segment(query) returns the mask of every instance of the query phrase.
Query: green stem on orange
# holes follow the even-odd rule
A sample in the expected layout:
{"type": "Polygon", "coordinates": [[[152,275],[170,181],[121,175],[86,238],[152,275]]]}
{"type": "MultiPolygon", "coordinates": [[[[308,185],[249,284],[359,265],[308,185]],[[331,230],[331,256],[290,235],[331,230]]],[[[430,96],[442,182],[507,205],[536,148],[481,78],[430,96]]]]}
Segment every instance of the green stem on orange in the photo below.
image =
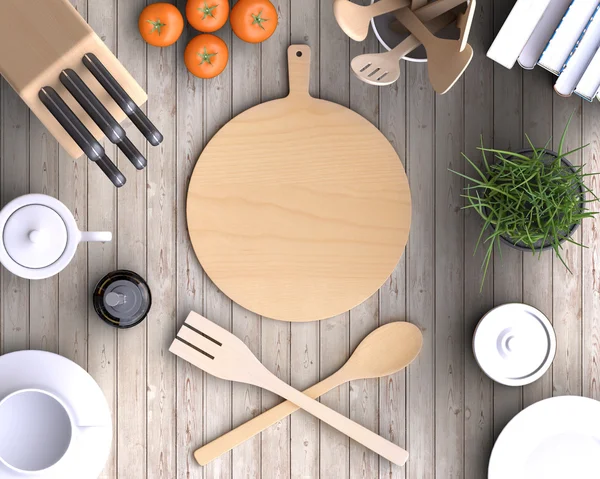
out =
{"type": "Polygon", "coordinates": [[[160,19],[155,20],[157,21],[147,20],[147,22],[153,25],[153,27],[150,33],[152,33],[155,31],[157,31],[160,37],[162,28],[163,27],[167,25],[165,24],[160,21],[160,19]]]}
{"type": "Polygon", "coordinates": [[[216,53],[208,53],[207,49],[208,48],[204,47],[204,52],[202,53],[197,53],[197,54],[201,59],[201,63],[200,61],[199,65],[206,63],[212,65],[211,58],[216,55],[218,54],[216,53]]]}
{"type": "Polygon", "coordinates": [[[257,24],[260,28],[264,30],[265,29],[262,23],[267,21],[270,20],[266,18],[262,18],[262,14],[263,12],[261,9],[257,15],[255,14],[251,14],[251,15],[253,19],[252,25],[257,24]]]}
{"type": "Polygon", "coordinates": [[[203,13],[203,21],[208,16],[215,18],[214,17],[213,10],[220,5],[216,4],[209,7],[206,1],[204,3],[204,7],[201,7],[197,9],[203,13]]]}

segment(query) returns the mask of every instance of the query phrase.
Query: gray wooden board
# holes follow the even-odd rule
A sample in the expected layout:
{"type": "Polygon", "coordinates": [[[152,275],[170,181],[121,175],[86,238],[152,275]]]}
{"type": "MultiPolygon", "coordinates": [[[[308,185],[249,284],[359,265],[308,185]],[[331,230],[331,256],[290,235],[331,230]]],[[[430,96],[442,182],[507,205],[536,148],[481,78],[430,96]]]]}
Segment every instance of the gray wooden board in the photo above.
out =
{"type": "MultiPolygon", "coordinates": [[[[34,191],[58,197],[74,212],[79,227],[114,231],[114,242],[81,247],[71,265],[55,278],[31,283],[0,271],[0,354],[28,348],[58,352],[86,368],[99,383],[111,407],[115,429],[112,451],[102,479],[173,478],[398,478],[484,478],[492,443],[507,421],[527,405],[553,395],[579,394],[600,399],[600,298],[598,252],[600,241],[596,220],[588,221],[576,234],[590,249],[565,248],[572,275],[548,252],[539,259],[506,249],[496,254],[480,293],[482,251],[473,252],[480,224],[475,214],[461,210],[460,190],[465,183],[447,169],[468,170],[459,153],[478,159],[478,141],[501,148],[526,146],[525,132],[539,145],[560,134],[568,116],[575,111],[566,146],[591,143],[574,161],[586,164],[586,172],[600,172],[599,104],[557,97],[552,91],[552,77],[544,71],[507,70],[485,58],[485,52],[514,2],[479,0],[470,39],[476,54],[466,74],[446,96],[436,96],[429,85],[426,65],[402,63],[401,77],[395,85],[379,89],[358,82],[348,70],[352,56],[380,49],[372,33],[362,44],[348,40],[335,25],[330,0],[274,0],[281,22],[274,37],[262,45],[243,44],[227,26],[218,33],[230,47],[230,63],[223,75],[205,82],[188,74],[182,59],[185,43],[198,33],[188,26],[177,45],[163,50],[144,45],[137,33],[137,17],[146,0],[72,0],[77,8],[150,95],[146,110],[166,136],[160,148],[144,147],[149,169],[138,173],[112,145],[105,145],[129,179],[118,193],[93,164],[69,158],[4,81],[0,85],[0,198],[2,205],[19,195],[34,191]],[[406,168],[413,194],[413,224],[405,255],[382,289],[354,310],[319,323],[290,324],[259,317],[234,304],[211,283],[194,256],[185,227],[186,186],[199,152],[215,132],[233,116],[249,106],[285,95],[287,90],[286,47],[293,41],[312,46],[311,94],[351,107],[377,126],[396,148],[406,168]],[[419,359],[405,371],[381,380],[354,381],[324,395],[322,402],[409,449],[411,457],[405,468],[393,466],[300,410],[203,469],[191,457],[194,449],[279,402],[276,396],[249,386],[218,380],[171,356],[166,349],[186,314],[194,308],[240,336],[271,371],[300,389],[307,387],[335,371],[367,333],[389,321],[409,321],[421,327],[425,343],[419,359]],[[534,385],[509,389],[491,382],[476,365],[469,345],[477,321],[490,307],[510,301],[524,301],[544,311],[553,322],[559,339],[554,367],[534,385]],[[132,330],[117,332],[98,320],[90,304],[90,293],[102,275],[118,267],[135,270],[147,278],[154,293],[154,307],[146,323],[132,330]]],[[[144,145],[142,136],[129,124],[128,134],[137,145],[144,145]]],[[[600,176],[588,179],[597,192],[600,176]]],[[[182,10],[187,1],[176,0],[182,10]]]]}

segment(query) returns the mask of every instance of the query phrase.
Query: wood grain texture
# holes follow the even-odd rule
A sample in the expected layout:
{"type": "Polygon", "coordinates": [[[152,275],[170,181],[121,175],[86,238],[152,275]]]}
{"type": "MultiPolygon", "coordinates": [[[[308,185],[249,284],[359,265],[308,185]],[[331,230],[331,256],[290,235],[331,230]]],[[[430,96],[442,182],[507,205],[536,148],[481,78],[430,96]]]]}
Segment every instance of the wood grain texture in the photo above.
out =
{"type": "MultiPolygon", "coordinates": [[[[591,143],[576,160],[586,164],[586,172],[600,172],[599,105],[558,98],[552,92],[553,77],[544,71],[505,70],[485,57],[486,50],[514,2],[478,1],[469,41],[476,53],[461,82],[444,97],[434,96],[425,66],[402,62],[400,81],[383,89],[361,84],[352,75],[349,64],[354,55],[379,51],[372,35],[363,44],[350,41],[336,25],[331,0],[274,0],[281,21],[273,38],[259,46],[245,45],[227,27],[217,33],[230,46],[231,60],[224,74],[206,82],[189,75],[181,58],[186,44],[197,32],[189,27],[176,46],[161,50],[145,46],[136,31],[137,16],[148,0],[72,1],[141,87],[151,93],[147,108],[150,118],[167,133],[162,150],[149,147],[134,126],[126,124],[128,136],[149,157],[148,171],[136,172],[114,146],[104,144],[130,180],[118,193],[98,169],[83,159],[73,161],[3,79],[0,88],[0,203],[25,193],[46,193],[61,199],[75,212],[78,226],[114,232],[113,242],[82,247],[71,265],[56,277],[40,282],[21,281],[4,270],[0,273],[0,354],[31,347],[58,352],[85,366],[100,385],[113,411],[114,444],[101,479],[323,478],[484,478],[495,434],[522,408],[551,395],[574,393],[600,399],[600,285],[598,218],[582,224],[579,238],[590,248],[569,250],[572,277],[550,253],[539,259],[504,248],[496,258],[480,294],[482,249],[472,255],[481,222],[472,212],[460,212],[459,182],[446,167],[467,168],[457,155],[462,151],[477,161],[481,134],[486,145],[521,148],[528,133],[537,145],[561,131],[568,116],[576,110],[566,146],[591,143]],[[353,310],[318,323],[288,323],[255,316],[234,304],[207,278],[195,256],[187,230],[185,213],[188,182],[203,147],[232,116],[255,104],[286,96],[288,88],[286,48],[293,42],[312,46],[311,94],[356,110],[384,133],[405,165],[413,196],[413,225],[406,253],[377,294],[353,310]],[[405,468],[375,456],[301,410],[263,432],[257,440],[202,468],[191,456],[194,450],[240,422],[282,401],[272,393],[217,380],[162,351],[191,309],[231,329],[257,353],[271,372],[300,390],[318,382],[344,364],[356,343],[375,326],[403,319],[419,325],[425,341],[420,357],[406,371],[375,381],[354,381],[329,392],[321,401],[405,448],[412,454],[405,468]],[[495,385],[481,371],[471,355],[471,335],[479,318],[494,305],[517,299],[543,310],[554,321],[559,345],[553,368],[539,382],[513,390],[495,385]],[[90,294],[99,278],[115,268],[131,268],[147,278],[158,299],[148,321],[133,330],[118,332],[99,321],[89,302],[90,294]]],[[[597,193],[600,180],[597,175],[587,179],[597,193]]]]}
{"type": "MultiPolygon", "coordinates": [[[[554,261],[552,274],[553,284],[553,291],[561,292],[552,296],[553,316],[553,324],[557,337],[557,351],[553,367],[553,395],[582,395],[582,292],[581,288],[582,282],[581,276],[582,268],[582,249],[572,244],[565,244],[562,250],[563,258],[570,272],[565,267],[559,260],[554,261]]],[[[553,147],[557,150],[561,135],[571,115],[574,128],[569,130],[565,140],[564,151],[568,151],[582,145],[582,101],[577,95],[559,102],[559,96],[553,95],[553,147]]],[[[575,165],[582,165],[582,152],[577,152],[569,156],[569,160],[575,165]]],[[[576,242],[581,243],[581,229],[578,229],[573,238],[576,242]]]]}
{"type": "Polygon", "coordinates": [[[443,439],[436,433],[436,472],[449,479],[460,478],[464,469],[464,331],[464,213],[461,208],[463,203],[461,196],[464,181],[457,175],[452,175],[449,170],[464,171],[464,159],[459,153],[464,150],[464,118],[463,79],[446,95],[437,98],[435,123],[436,141],[435,158],[436,162],[435,183],[435,231],[444,231],[443,237],[436,234],[435,253],[436,262],[435,285],[435,299],[436,321],[435,368],[436,372],[435,389],[436,431],[445,431],[443,439]]]}
{"type": "MultiPolygon", "coordinates": [[[[195,77],[189,73],[181,59],[188,41],[196,35],[196,31],[188,26],[183,33],[181,41],[177,43],[177,132],[186,140],[177,142],[176,162],[177,168],[177,199],[176,210],[181,212],[185,207],[188,181],[196,161],[197,152],[205,145],[204,124],[205,115],[204,102],[204,83],[196,81],[195,77]]],[[[177,416],[176,447],[177,479],[199,479],[203,477],[203,471],[193,459],[192,452],[203,441],[204,421],[204,389],[203,372],[184,361],[177,359],[177,416]]],[[[205,312],[204,295],[205,276],[195,257],[187,232],[185,215],[177,215],[176,242],[177,320],[177,327],[181,325],[190,310],[205,312]]],[[[185,8],[187,0],[179,0],[177,6],[181,9],[185,8]]]]}
{"type": "MultiPolygon", "coordinates": [[[[134,329],[117,332],[117,396],[119,401],[116,418],[117,434],[117,475],[124,477],[146,477],[148,470],[147,401],[147,321],[134,329]]],[[[116,216],[118,233],[115,238],[117,250],[117,264],[119,268],[132,270],[146,278],[148,270],[147,262],[148,256],[147,199],[147,169],[130,176],[126,188],[117,192],[116,216]]],[[[145,0],[136,0],[128,2],[119,1],[117,5],[117,51],[120,60],[140,85],[147,87],[147,48],[137,33],[127,26],[135,23],[140,12],[145,6],[145,0]]],[[[139,132],[135,128],[130,127],[127,132],[132,141],[138,145],[145,145],[139,132]]],[[[127,159],[119,152],[117,165],[125,171],[127,159]]],[[[147,147],[140,150],[147,154],[147,147]]]]}
{"type": "MultiPolygon", "coordinates": [[[[100,479],[109,479],[117,477],[117,437],[118,431],[116,421],[118,409],[117,382],[117,331],[98,321],[93,305],[88,302],[88,370],[99,384],[110,406],[113,419],[113,441],[109,458],[100,479]]],[[[87,212],[88,226],[99,231],[117,232],[117,220],[114,213],[117,206],[117,193],[112,184],[106,180],[105,176],[98,168],[90,167],[88,171],[87,183],[95,186],[88,190],[88,207],[87,212]]],[[[92,1],[88,6],[88,22],[111,50],[116,53],[117,43],[117,25],[112,21],[117,11],[117,0],[100,4],[92,1]]],[[[117,246],[115,240],[103,244],[97,249],[88,248],[88,291],[91,291],[106,273],[117,268],[117,246]]],[[[103,144],[109,157],[117,159],[117,148],[105,139],[103,144]]]]}
{"type": "MultiPolygon", "coordinates": [[[[480,246],[476,251],[477,240],[481,227],[478,215],[468,208],[465,212],[464,231],[464,369],[464,479],[479,479],[487,476],[488,458],[493,446],[493,383],[482,371],[475,362],[471,346],[473,333],[479,320],[493,305],[493,265],[490,265],[489,277],[481,288],[483,274],[481,266],[486,250],[480,246]]],[[[493,90],[488,87],[493,82],[494,66],[485,56],[485,49],[475,48],[474,58],[464,77],[464,113],[465,117],[464,146],[464,153],[478,165],[483,163],[481,155],[477,149],[483,140],[486,144],[490,144],[493,137],[494,120],[493,109],[493,90]]],[[[479,0],[470,40],[473,45],[490,45],[493,35],[493,0],[479,0]]],[[[465,171],[469,171],[465,163],[465,171]]]]}
{"type": "Polygon", "coordinates": [[[411,479],[433,479],[435,475],[435,427],[435,239],[435,170],[435,95],[429,83],[426,64],[409,64],[407,68],[407,83],[406,88],[407,106],[406,125],[408,166],[407,171],[412,192],[413,220],[407,249],[406,308],[407,319],[417,325],[424,334],[424,344],[420,355],[408,370],[407,389],[407,436],[406,449],[412,451],[412,457],[406,468],[406,478],[411,479]]]}
{"type": "Polygon", "coordinates": [[[410,194],[402,165],[390,144],[376,128],[354,112],[337,104],[308,96],[310,49],[303,44],[289,48],[290,95],[282,99],[264,103],[241,113],[217,133],[204,150],[192,175],[187,202],[188,225],[193,245],[201,263],[213,281],[230,297],[253,312],[275,319],[297,321],[318,320],[340,313],[362,302],[380,287],[398,262],[405,245],[410,225],[410,194]],[[272,144],[267,148],[247,148],[259,135],[266,135],[272,144]]]}
{"type": "MultiPolygon", "coordinates": [[[[512,70],[508,70],[498,65],[494,65],[494,95],[493,110],[494,116],[493,147],[505,149],[522,149],[523,126],[522,109],[523,100],[522,79],[522,70],[518,68],[512,70]]],[[[523,298],[523,253],[502,244],[501,249],[494,252],[494,263],[493,273],[488,280],[493,280],[494,296],[494,306],[509,302],[521,302],[523,298]]],[[[494,383],[494,437],[498,435],[507,422],[522,409],[522,388],[511,388],[494,383]]],[[[508,2],[494,3],[494,32],[497,33],[504,20],[515,2],[508,2]]]]}
{"type": "MultiPolygon", "coordinates": [[[[543,145],[553,136],[552,127],[552,99],[554,95],[548,86],[552,86],[552,78],[539,69],[523,72],[523,133],[527,135],[535,145],[543,145]]],[[[540,256],[531,254],[523,254],[523,302],[541,310],[551,322],[553,318],[552,296],[547,292],[552,290],[553,281],[552,272],[554,256],[550,251],[540,256]]],[[[532,384],[523,387],[523,407],[526,407],[538,401],[552,396],[552,366],[541,379],[532,384]]],[[[522,140],[524,146],[527,147],[527,140],[525,136],[522,140]]]]}
{"type": "MultiPolygon", "coordinates": [[[[403,371],[379,380],[379,431],[381,435],[398,444],[406,444],[406,437],[407,427],[406,414],[407,372],[403,371]]],[[[406,86],[406,74],[404,69],[398,82],[388,88],[380,90],[379,107],[379,125],[380,129],[395,148],[407,169],[406,132],[406,99],[404,94],[406,86]]],[[[379,319],[381,325],[392,321],[407,320],[406,307],[406,253],[390,277],[379,291],[379,319]]],[[[406,468],[400,468],[391,463],[380,458],[379,465],[379,478],[402,479],[406,477],[406,468]]]]}

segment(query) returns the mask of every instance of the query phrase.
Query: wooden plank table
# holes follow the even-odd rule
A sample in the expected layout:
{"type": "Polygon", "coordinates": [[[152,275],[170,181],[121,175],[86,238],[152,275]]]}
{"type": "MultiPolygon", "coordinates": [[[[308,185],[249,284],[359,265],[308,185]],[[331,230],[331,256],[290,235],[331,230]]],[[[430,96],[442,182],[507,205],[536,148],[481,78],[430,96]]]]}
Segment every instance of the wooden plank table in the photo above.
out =
{"type": "MultiPolygon", "coordinates": [[[[115,232],[113,243],[82,245],[71,265],[55,278],[30,283],[2,270],[0,278],[0,354],[27,348],[58,352],[86,368],[100,384],[112,408],[115,428],[113,447],[103,478],[355,478],[484,478],[492,443],[508,420],[527,405],[553,395],[577,394],[600,399],[600,243],[597,220],[587,221],[575,236],[590,248],[564,247],[571,274],[548,252],[538,259],[503,247],[502,256],[496,254],[489,278],[480,294],[482,250],[472,255],[480,223],[472,213],[461,211],[463,181],[447,169],[465,170],[461,150],[474,158],[481,134],[488,146],[522,148],[527,132],[540,147],[550,135],[559,136],[569,115],[575,111],[566,146],[591,145],[572,160],[586,163],[586,171],[600,171],[600,105],[559,97],[552,92],[552,76],[542,71],[506,70],[485,58],[485,52],[514,2],[479,0],[471,37],[475,57],[465,75],[447,95],[436,96],[429,85],[425,65],[404,63],[398,84],[379,89],[358,82],[349,71],[350,58],[379,48],[373,34],[363,43],[350,42],[334,23],[330,0],[274,0],[281,22],[274,37],[262,45],[244,44],[226,27],[218,33],[230,46],[231,60],[225,74],[207,82],[189,76],[182,61],[185,44],[196,33],[188,28],[176,46],[162,50],[144,45],[137,32],[137,18],[146,0],[72,0],[77,8],[149,94],[148,113],[166,137],[160,148],[147,148],[149,168],[137,173],[111,144],[106,146],[128,177],[128,184],[117,192],[98,169],[85,160],[69,158],[3,80],[0,92],[0,191],[2,204],[23,193],[40,192],[58,197],[73,211],[80,227],[115,232]],[[286,48],[291,42],[308,43],[313,48],[312,93],[355,109],[379,127],[397,149],[406,166],[413,195],[413,225],[406,253],[394,273],[377,294],[350,312],[319,323],[291,324],[263,319],[230,302],[204,275],[189,244],[184,213],[187,182],[201,149],[222,124],[256,103],[285,95],[287,89],[286,48]],[[305,388],[339,368],[366,333],[389,321],[408,320],[422,328],[425,343],[420,357],[408,370],[386,379],[353,382],[328,393],[321,401],[407,448],[412,454],[405,468],[395,467],[300,411],[202,469],[192,460],[192,450],[277,403],[279,398],[255,388],[214,379],[168,353],[168,346],[190,308],[202,313],[240,336],[271,370],[298,388],[305,388]],[[492,383],[475,364],[470,347],[473,330],[480,316],[494,305],[520,300],[541,309],[553,322],[559,341],[554,365],[542,379],[524,388],[508,388],[492,383]],[[117,332],[98,320],[88,300],[97,280],[116,267],[133,269],[149,280],[155,301],[148,321],[132,330],[117,332]]],[[[132,126],[127,129],[135,144],[145,144],[132,126]]],[[[597,192],[600,177],[589,178],[597,192]]],[[[183,11],[186,0],[176,1],[183,11]]]]}

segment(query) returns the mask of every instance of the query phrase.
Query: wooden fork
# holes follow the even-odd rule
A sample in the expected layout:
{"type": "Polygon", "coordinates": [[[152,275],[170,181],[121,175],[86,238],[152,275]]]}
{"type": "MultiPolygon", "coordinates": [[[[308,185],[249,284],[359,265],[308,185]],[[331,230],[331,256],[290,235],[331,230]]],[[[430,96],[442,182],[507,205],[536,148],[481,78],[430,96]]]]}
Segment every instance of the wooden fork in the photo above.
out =
{"type": "MultiPolygon", "coordinates": [[[[389,52],[359,55],[351,61],[351,67],[355,75],[362,81],[372,85],[381,86],[392,84],[400,77],[400,67],[399,63],[402,58],[422,44],[412,35],[410,35],[389,52]]],[[[446,13],[427,22],[426,26],[433,33],[435,33],[451,23],[456,18],[454,14],[450,12],[446,13]]]]}
{"type": "Polygon", "coordinates": [[[170,348],[171,352],[203,370],[219,378],[255,385],[268,390],[288,400],[390,461],[400,466],[404,465],[408,458],[407,451],[304,394],[282,381],[265,368],[241,340],[226,330],[196,313],[191,312],[178,333],[170,348]]]}

